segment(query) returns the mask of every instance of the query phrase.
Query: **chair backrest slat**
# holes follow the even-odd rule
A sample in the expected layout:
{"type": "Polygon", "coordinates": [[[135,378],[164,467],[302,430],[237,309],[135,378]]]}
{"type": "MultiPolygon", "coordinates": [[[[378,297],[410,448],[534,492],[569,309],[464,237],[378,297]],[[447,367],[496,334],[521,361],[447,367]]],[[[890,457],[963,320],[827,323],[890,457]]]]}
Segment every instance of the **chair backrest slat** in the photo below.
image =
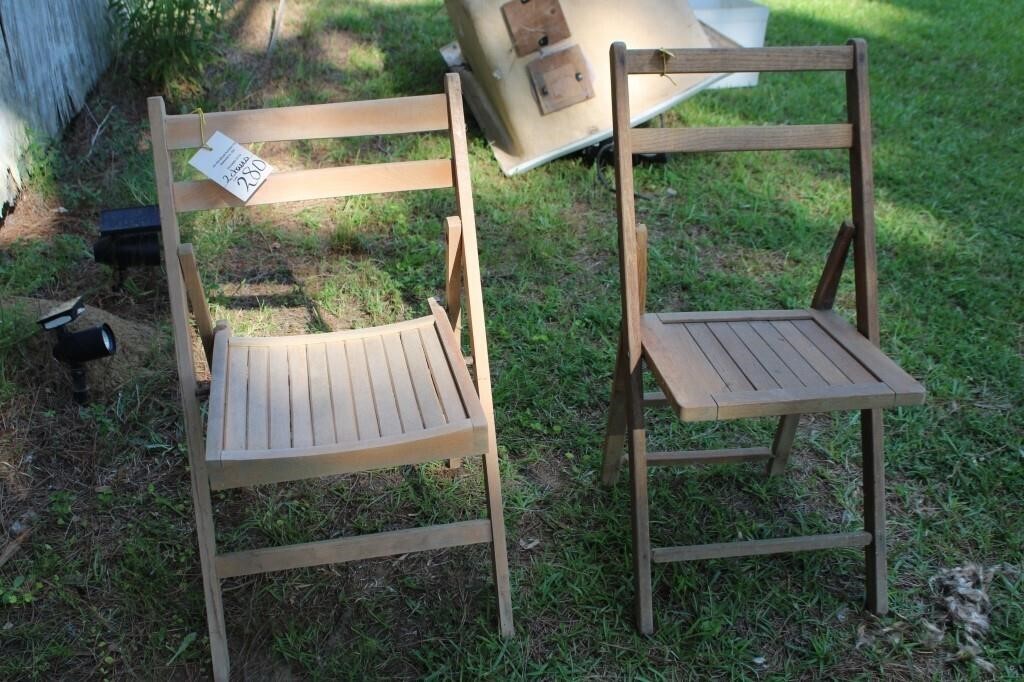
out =
{"type": "MultiPolygon", "coordinates": [[[[253,110],[208,113],[204,115],[203,127],[208,136],[218,130],[240,144],[260,142],[301,140],[409,133],[446,130],[449,125],[445,94],[437,94],[382,100],[359,101],[253,110]]],[[[165,120],[167,148],[171,150],[190,149],[200,147],[200,114],[168,115],[165,120]]]]}
{"type": "Polygon", "coordinates": [[[644,128],[631,130],[633,153],[678,152],[761,151],[768,150],[827,149],[851,148],[853,141],[853,129],[851,124],[827,124],[823,125],[798,125],[698,128],[644,128]]]}
{"type": "Polygon", "coordinates": [[[706,48],[650,49],[630,50],[627,55],[626,72],[630,74],[713,73],[799,71],[847,71],[854,67],[854,53],[852,45],[838,46],[806,47],[732,48],[706,48]]]}
{"type": "Polygon", "coordinates": [[[175,182],[174,187],[175,210],[181,212],[319,199],[367,194],[446,188],[453,185],[452,164],[448,158],[325,168],[272,173],[249,201],[244,203],[209,180],[175,182]]]}

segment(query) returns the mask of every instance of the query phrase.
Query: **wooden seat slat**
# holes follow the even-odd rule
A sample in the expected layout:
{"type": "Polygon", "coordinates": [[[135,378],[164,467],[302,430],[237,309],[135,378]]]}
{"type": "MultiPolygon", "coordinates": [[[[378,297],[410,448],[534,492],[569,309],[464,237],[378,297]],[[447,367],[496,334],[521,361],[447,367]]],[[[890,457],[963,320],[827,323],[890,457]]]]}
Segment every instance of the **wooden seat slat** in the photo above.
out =
{"type": "Polygon", "coordinates": [[[420,430],[424,427],[423,419],[413,387],[410,372],[402,345],[401,335],[386,335],[382,340],[391,378],[392,388],[396,399],[403,432],[410,433],[420,430]]]}
{"type": "Polygon", "coordinates": [[[397,435],[403,433],[402,423],[399,414],[395,391],[381,339],[377,337],[369,337],[364,340],[367,363],[373,395],[373,399],[376,409],[381,436],[397,435]]]}
{"type": "Polygon", "coordinates": [[[239,349],[233,351],[229,349],[227,380],[227,407],[225,412],[224,449],[232,449],[245,448],[247,431],[246,424],[247,410],[248,358],[247,349],[239,349]]]}
{"type": "Polygon", "coordinates": [[[467,418],[467,413],[459,395],[459,391],[449,369],[448,363],[435,330],[431,327],[420,329],[420,338],[438,394],[448,422],[458,421],[467,418]]]}
{"type": "Polygon", "coordinates": [[[268,348],[254,347],[247,349],[243,348],[235,349],[236,353],[248,350],[248,402],[246,418],[246,446],[255,449],[263,449],[269,447],[269,394],[268,348]]]}
{"type": "Polygon", "coordinates": [[[268,366],[269,420],[270,448],[278,449],[291,447],[292,442],[291,429],[291,419],[290,392],[288,374],[288,347],[279,345],[268,349],[268,366]]]}
{"type": "Polygon", "coordinates": [[[330,379],[326,354],[326,344],[310,344],[306,349],[308,378],[314,445],[322,445],[337,442],[334,418],[333,399],[333,389],[330,379]]]}
{"type": "Polygon", "coordinates": [[[292,444],[293,448],[308,448],[314,444],[312,417],[306,346],[302,345],[288,346],[288,371],[290,394],[292,444]]]}
{"type": "Polygon", "coordinates": [[[363,338],[359,338],[346,343],[347,356],[353,395],[360,397],[355,402],[356,420],[359,440],[367,440],[379,437],[381,433],[378,423],[377,412],[373,397],[363,338]]]}
{"type": "Polygon", "coordinates": [[[333,415],[337,442],[344,443],[358,440],[358,433],[352,383],[349,370],[345,343],[341,341],[325,344],[325,348],[331,389],[333,415]]]}
{"type": "Polygon", "coordinates": [[[412,330],[401,332],[401,341],[411,375],[418,406],[423,418],[425,429],[443,425],[446,421],[426,358],[419,332],[412,330]]]}

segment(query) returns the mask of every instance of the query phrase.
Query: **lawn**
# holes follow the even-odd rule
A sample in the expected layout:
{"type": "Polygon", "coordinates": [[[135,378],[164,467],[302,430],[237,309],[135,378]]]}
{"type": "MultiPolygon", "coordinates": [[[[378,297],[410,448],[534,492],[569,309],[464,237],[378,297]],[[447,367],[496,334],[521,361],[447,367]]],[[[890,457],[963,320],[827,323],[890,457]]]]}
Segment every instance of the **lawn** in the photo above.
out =
{"type": "MultiPolygon", "coordinates": [[[[493,678],[766,679],[822,678],[963,679],[1024,678],[1024,98],[1024,52],[1018,47],[1024,4],[1008,2],[771,0],[770,44],[833,44],[857,35],[869,40],[874,124],[882,346],[929,389],[926,406],[886,412],[891,614],[878,620],[862,611],[863,554],[853,550],[662,565],[654,570],[656,635],[642,638],[633,631],[627,482],[600,487],[600,451],[619,317],[614,198],[581,158],[562,159],[512,179],[503,177],[477,129],[470,133],[511,564],[517,637],[499,639],[484,546],[225,581],[226,616],[234,666],[249,679],[493,678]],[[971,654],[963,625],[948,618],[940,583],[943,570],[970,564],[990,570],[991,627],[971,654]]],[[[203,679],[209,652],[163,277],[158,271],[132,270],[123,291],[89,253],[99,208],[156,203],[143,89],[122,80],[116,65],[62,140],[33,148],[32,186],[0,232],[0,522],[32,529],[0,571],[0,679],[203,679]],[[74,408],[20,297],[62,299],[78,293],[131,330],[89,408],[74,408]]],[[[426,314],[425,297],[442,293],[441,219],[454,209],[449,194],[428,193],[213,213],[186,221],[216,316],[251,334],[346,328],[426,314]]],[[[806,306],[836,228],[849,212],[842,152],[684,155],[638,172],[639,214],[651,232],[649,309],[772,308],[806,306]]],[[[444,67],[436,48],[454,38],[441,0],[294,0],[272,59],[263,59],[272,2],[237,1],[220,56],[196,88],[170,92],[173,112],[257,107],[438,92],[444,67]]],[[[653,545],[857,530],[861,503],[856,415],[805,417],[786,476],[767,481],[755,465],[651,472],[653,545]]],[[[431,465],[215,495],[222,547],[235,549],[478,517],[484,506],[480,466],[470,461],[457,473],[431,465]]],[[[666,114],[665,126],[831,121],[844,118],[841,76],[766,74],[756,88],[702,93],[666,114]]],[[[260,153],[283,167],[422,157],[444,148],[443,138],[422,135],[405,141],[369,139],[262,145],[260,153]]],[[[652,412],[653,448],[767,445],[775,422],[685,426],[652,412]]],[[[852,276],[840,289],[838,308],[852,313],[852,276]]]]}

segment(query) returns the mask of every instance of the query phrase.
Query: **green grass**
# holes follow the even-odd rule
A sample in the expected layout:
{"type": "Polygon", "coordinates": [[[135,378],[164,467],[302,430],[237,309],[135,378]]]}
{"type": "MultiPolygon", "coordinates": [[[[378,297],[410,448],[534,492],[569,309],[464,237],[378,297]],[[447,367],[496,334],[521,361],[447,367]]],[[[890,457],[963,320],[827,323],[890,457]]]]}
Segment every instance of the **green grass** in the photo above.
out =
{"type": "MultiPolygon", "coordinates": [[[[928,404],[885,414],[892,615],[877,621],[861,611],[863,560],[855,550],[659,566],[654,570],[656,635],[642,639],[632,630],[628,485],[599,486],[600,448],[617,332],[618,282],[613,198],[581,160],[561,159],[520,177],[504,178],[479,134],[471,145],[518,636],[498,639],[486,551],[474,548],[226,581],[227,621],[235,666],[258,679],[284,672],[313,679],[408,677],[435,679],[985,678],[973,662],[950,663],[964,636],[952,625],[935,648],[925,643],[922,623],[943,623],[943,604],[929,580],[941,569],[972,562],[1013,566],[991,583],[992,627],[982,653],[1002,679],[1024,678],[1024,502],[1024,299],[1021,295],[1024,131],[1016,88],[1024,69],[1016,28],[1024,23],[1023,7],[1010,3],[905,0],[898,3],[773,0],[768,36],[772,44],[828,44],[865,36],[870,46],[883,348],[928,387],[928,404]]],[[[31,353],[13,351],[29,323],[0,319],[0,400],[27,425],[0,446],[33,453],[28,492],[1,478],[0,516],[7,526],[25,508],[41,517],[31,540],[0,572],[0,678],[173,678],[205,675],[208,653],[184,448],[169,360],[82,413],[64,407],[59,381],[38,405],[69,425],[53,432],[31,418],[17,396],[32,393],[31,353]]],[[[424,297],[439,294],[443,271],[441,221],[455,206],[446,193],[428,192],[285,209],[221,212],[187,220],[215,312],[251,334],[380,323],[426,312],[424,297]]],[[[837,225],[850,213],[841,152],[681,156],[638,173],[639,213],[651,233],[650,309],[806,306],[837,225]]],[[[319,102],[334,96],[377,97],[438,92],[443,68],[435,49],[454,37],[440,1],[307,0],[288,4],[303,22],[263,72],[228,56],[211,70],[201,101],[175,103],[174,110],[319,102]],[[317,46],[331,32],[342,32],[352,46],[344,59],[317,46]]],[[[766,481],[754,466],[651,473],[652,540],[659,545],[857,529],[860,512],[858,428],[854,414],[804,420],[787,477],[766,481]]],[[[471,461],[455,476],[435,465],[215,495],[225,550],[471,518],[483,509],[479,465],[471,461]]],[[[119,107],[89,159],[59,154],[43,190],[77,211],[154,200],[143,111],[119,107]]],[[[705,125],[832,121],[843,116],[842,82],[836,76],[767,74],[757,88],[702,93],[668,113],[665,124],[705,125]]],[[[3,291],[54,295],[86,258],[75,236],[13,247],[0,261],[3,291]]],[[[430,156],[445,146],[438,137],[297,144],[289,158],[308,165],[430,156]]],[[[683,425],[658,412],[651,419],[653,448],[769,443],[773,422],[683,425]]],[[[107,296],[108,309],[166,326],[162,289],[136,272],[137,300],[107,296]]],[[[846,277],[837,302],[844,314],[852,311],[852,282],[846,277]]],[[[90,105],[105,112],[111,93],[100,91],[90,105]]]]}

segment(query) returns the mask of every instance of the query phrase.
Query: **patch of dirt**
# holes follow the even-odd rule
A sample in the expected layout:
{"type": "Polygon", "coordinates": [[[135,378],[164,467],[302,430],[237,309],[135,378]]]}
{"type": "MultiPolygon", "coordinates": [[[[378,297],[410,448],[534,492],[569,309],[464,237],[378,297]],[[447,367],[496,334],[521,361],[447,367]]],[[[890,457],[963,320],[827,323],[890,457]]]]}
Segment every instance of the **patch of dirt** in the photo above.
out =
{"type": "Polygon", "coordinates": [[[545,493],[553,493],[563,488],[566,484],[566,475],[564,469],[564,463],[555,461],[553,457],[543,457],[539,460],[528,467],[526,474],[528,477],[542,487],[545,493]]]}
{"type": "MultiPolygon", "coordinates": [[[[266,54],[279,5],[279,0],[245,0],[235,4],[230,10],[227,21],[237,49],[230,52],[228,59],[239,60],[256,55],[266,54]]],[[[294,39],[298,32],[296,3],[285,3],[284,21],[278,32],[277,41],[294,39]]]]}

